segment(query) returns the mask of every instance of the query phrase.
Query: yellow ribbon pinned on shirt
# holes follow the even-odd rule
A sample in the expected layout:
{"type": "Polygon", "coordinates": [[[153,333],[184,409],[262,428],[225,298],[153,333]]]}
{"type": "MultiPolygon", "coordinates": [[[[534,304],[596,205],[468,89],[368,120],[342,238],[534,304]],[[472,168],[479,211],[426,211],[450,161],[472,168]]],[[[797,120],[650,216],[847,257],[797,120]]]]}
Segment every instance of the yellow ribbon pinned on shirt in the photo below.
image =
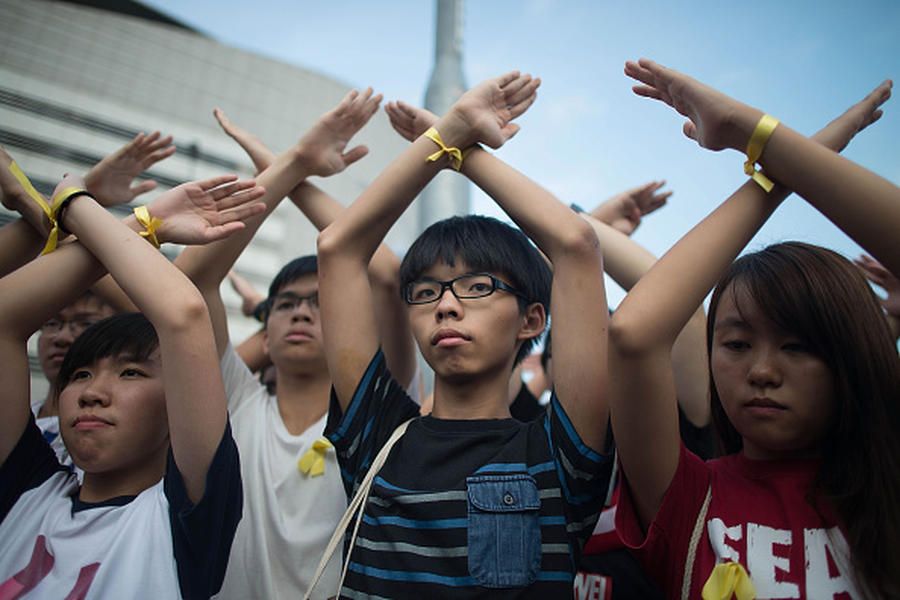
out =
{"type": "Polygon", "coordinates": [[[141,205],[134,208],[134,214],[137,220],[146,230],[139,232],[140,236],[146,238],[155,248],[160,248],[160,243],[156,235],[157,230],[162,224],[162,220],[155,217],[151,217],[146,206],[141,205]]]}
{"type": "Polygon", "coordinates": [[[52,252],[57,246],[59,235],[59,227],[56,218],[59,208],[62,203],[70,194],[81,190],[73,187],[67,188],[61,191],[55,196],[49,205],[41,194],[36,190],[26,175],[16,163],[12,160],[8,168],[11,173],[22,186],[26,192],[38,205],[43,211],[47,217],[50,224],[50,231],[47,242],[41,253],[42,255],[52,252]]]}
{"type": "Polygon", "coordinates": [[[325,471],[325,458],[329,449],[333,447],[331,443],[324,437],[321,437],[312,443],[312,447],[303,454],[298,462],[298,469],[307,476],[314,477],[323,475],[325,471]]]}
{"type": "Polygon", "coordinates": [[[702,589],[702,600],[730,600],[735,597],[739,600],[754,600],[756,594],[751,580],[746,570],[741,564],[734,562],[725,562],[716,565],[702,589]]]}
{"type": "Polygon", "coordinates": [[[455,171],[460,171],[463,160],[463,153],[459,148],[446,146],[439,133],[434,127],[430,127],[423,135],[438,145],[441,149],[430,155],[426,160],[430,162],[435,162],[445,154],[449,156],[451,166],[455,171]]]}
{"type": "Polygon", "coordinates": [[[755,164],[759,159],[769,138],[772,134],[779,123],[779,120],[765,113],[760,119],[749,140],[746,151],[747,159],[744,163],[744,172],[748,175],[768,193],[774,188],[774,183],[760,171],[756,169],[755,164]]]}

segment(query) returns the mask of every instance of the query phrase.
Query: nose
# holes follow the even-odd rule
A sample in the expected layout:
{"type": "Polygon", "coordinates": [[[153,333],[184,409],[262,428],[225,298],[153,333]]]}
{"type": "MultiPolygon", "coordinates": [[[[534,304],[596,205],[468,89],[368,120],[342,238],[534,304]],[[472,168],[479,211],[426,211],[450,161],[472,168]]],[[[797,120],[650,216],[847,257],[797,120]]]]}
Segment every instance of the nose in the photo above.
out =
{"type": "Polygon", "coordinates": [[[313,322],[316,311],[313,308],[312,301],[308,298],[304,298],[299,301],[293,312],[291,317],[294,322],[298,321],[313,322]]]}
{"type": "Polygon", "coordinates": [[[461,302],[453,293],[451,288],[447,287],[443,292],[437,303],[435,314],[437,321],[440,322],[448,318],[459,319],[462,315],[463,311],[461,302]]]}
{"type": "Polygon", "coordinates": [[[108,406],[110,401],[110,394],[105,376],[98,376],[91,379],[82,389],[78,399],[78,404],[80,408],[84,408],[92,406],[108,406]]]}
{"type": "Polygon", "coordinates": [[[72,329],[68,323],[64,323],[61,329],[54,335],[53,340],[54,344],[58,346],[69,346],[73,343],[76,336],[73,333],[72,329]]]}
{"type": "Polygon", "coordinates": [[[752,386],[761,387],[776,387],[780,385],[782,381],[782,374],[777,362],[777,358],[774,352],[766,349],[761,349],[753,354],[753,360],[748,373],[748,378],[752,386]]]}

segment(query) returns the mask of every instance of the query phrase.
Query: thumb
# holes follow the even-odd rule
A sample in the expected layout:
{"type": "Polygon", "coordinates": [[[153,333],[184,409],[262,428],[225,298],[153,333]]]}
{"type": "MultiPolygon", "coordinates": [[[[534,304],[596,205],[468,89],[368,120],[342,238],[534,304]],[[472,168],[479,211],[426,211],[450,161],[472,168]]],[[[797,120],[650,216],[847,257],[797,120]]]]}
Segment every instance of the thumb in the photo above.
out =
{"type": "Polygon", "coordinates": [[[134,196],[135,197],[148,192],[156,188],[157,184],[154,180],[148,180],[131,187],[129,191],[133,200],[134,196]]]}
{"type": "Polygon", "coordinates": [[[685,135],[691,139],[699,142],[697,131],[697,129],[694,123],[690,121],[686,121],[683,126],[683,131],[685,135]]]}
{"type": "Polygon", "coordinates": [[[353,148],[342,155],[342,159],[347,167],[367,155],[369,151],[367,147],[362,145],[353,148]]]}

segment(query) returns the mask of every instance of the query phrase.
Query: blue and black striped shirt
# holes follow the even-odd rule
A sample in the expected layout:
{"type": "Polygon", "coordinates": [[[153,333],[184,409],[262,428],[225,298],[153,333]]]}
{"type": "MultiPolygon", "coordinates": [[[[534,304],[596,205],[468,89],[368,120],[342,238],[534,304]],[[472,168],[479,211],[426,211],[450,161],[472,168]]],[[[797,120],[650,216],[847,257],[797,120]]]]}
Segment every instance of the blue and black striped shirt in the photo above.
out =
{"type": "MultiPolygon", "coordinates": [[[[392,450],[381,472],[375,477],[341,594],[345,598],[453,597],[458,598],[565,597],[571,594],[573,577],[581,548],[593,529],[605,498],[612,462],[584,445],[558,400],[554,396],[546,416],[526,425],[513,419],[473,420],[446,420],[428,416],[416,419],[392,450]]],[[[391,377],[380,351],[372,360],[344,415],[333,396],[326,433],[337,450],[347,495],[351,498],[380,448],[398,425],[418,414],[418,407],[391,377]]]]}

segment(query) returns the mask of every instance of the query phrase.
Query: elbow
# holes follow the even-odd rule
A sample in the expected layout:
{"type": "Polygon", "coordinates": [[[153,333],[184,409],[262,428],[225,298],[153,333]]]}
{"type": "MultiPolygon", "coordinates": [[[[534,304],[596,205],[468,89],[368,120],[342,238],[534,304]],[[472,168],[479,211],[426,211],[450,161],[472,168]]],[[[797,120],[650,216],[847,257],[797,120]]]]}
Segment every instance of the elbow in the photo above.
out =
{"type": "Polygon", "coordinates": [[[340,232],[336,230],[334,223],[320,232],[317,237],[317,256],[319,262],[327,262],[337,256],[342,246],[340,232]]]}
{"type": "MultiPolygon", "coordinates": [[[[179,295],[178,300],[169,302],[170,310],[165,316],[165,322],[161,325],[171,332],[176,333],[189,332],[199,324],[210,324],[210,317],[208,308],[201,293],[191,285],[191,289],[179,295]]],[[[154,326],[159,326],[154,322],[154,326]]]]}
{"type": "Polygon", "coordinates": [[[567,255],[580,256],[599,260],[600,256],[600,245],[595,230],[584,220],[578,217],[572,227],[568,227],[564,235],[559,236],[558,240],[562,249],[567,255]]]}
{"type": "Polygon", "coordinates": [[[625,357],[636,357],[650,353],[658,344],[642,329],[640,315],[630,314],[626,309],[621,308],[614,312],[609,325],[609,353],[625,357]]]}

